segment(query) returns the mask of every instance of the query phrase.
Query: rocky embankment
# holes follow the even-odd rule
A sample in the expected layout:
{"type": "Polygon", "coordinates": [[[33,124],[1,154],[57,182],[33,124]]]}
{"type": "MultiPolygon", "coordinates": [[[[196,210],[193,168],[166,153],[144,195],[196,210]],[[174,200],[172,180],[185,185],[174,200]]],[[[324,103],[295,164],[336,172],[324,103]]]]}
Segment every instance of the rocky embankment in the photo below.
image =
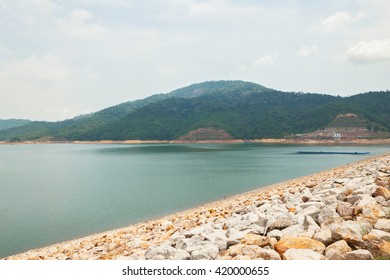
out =
{"type": "Polygon", "coordinates": [[[384,155],[342,167],[277,184],[162,218],[128,227],[46,247],[10,257],[6,259],[159,259],[191,260],[206,259],[239,260],[261,259],[270,260],[355,260],[390,259],[390,155],[384,155]]]}

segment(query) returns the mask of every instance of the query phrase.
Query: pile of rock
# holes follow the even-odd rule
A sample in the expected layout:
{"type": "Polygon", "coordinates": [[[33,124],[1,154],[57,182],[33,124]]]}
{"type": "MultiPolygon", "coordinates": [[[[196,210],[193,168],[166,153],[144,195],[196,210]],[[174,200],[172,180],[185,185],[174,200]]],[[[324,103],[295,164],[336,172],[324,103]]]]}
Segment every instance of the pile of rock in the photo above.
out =
{"type": "Polygon", "coordinates": [[[292,180],[205,205],[155,220],[38,249],[6,258],[9,259],[155,259],[190,260],[208,259],[237,260],[263,259],[270,260],[302,260],[313,259],[346,260],[390,259],[390,155],[385,155],[313,175],[292,180]]]}
{"type": "Polygon", "coordinates": [[[149,248],[144,255],[140,254],[129,257],[137,259],[228,259],[238,260],[247,259],[287,260],[296,259],[302,260],[311,259],[345,260],[390,259],[390,171],[389,156],[366,165],[364,164],[349,170],[345,178],[329,178],[320,183],[313,185],[304,185],[273,194],[269,198],[254,202],[254,204],[237,211],[225,219],[220,219],[186,230],[178,230],[167,240],[156,246],[149,248]]]}

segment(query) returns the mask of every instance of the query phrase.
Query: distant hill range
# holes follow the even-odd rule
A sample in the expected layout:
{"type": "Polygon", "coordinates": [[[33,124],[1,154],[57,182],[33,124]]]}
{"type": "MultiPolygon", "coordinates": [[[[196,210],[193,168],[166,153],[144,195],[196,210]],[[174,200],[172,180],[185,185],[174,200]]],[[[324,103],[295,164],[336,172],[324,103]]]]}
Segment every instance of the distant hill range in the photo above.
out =
{"type": "Polygon", "coordinates": [[[364,93],[348,97],[335,96],[323,94],[284,92],[264,87],[254,83],[239,81],[212,81],[192,85],[164,94],[156,94],[141,100],[127,102],[90,114],[59,122],[16,122],[6,125],[6,121],[0,121],[0,141],[44,140],[65,141],[102,140],[181,140],[185,141],[235,139],[249,139],[295,137],[297,135],[304,135],[314,137],[328,137],[330,131],[356,128],[356,132],[351,137],[385,137],[390,136],[390,91],[385,91],[364,93]]]}
{"type": "Polygon", "coordinates": [[[7,129],[12,128],[23,126],[28,124],[32,122],[30,120],[18,119],[7,119],[5,120],[0,120],[0,131],[3,130],[7,129]]]}

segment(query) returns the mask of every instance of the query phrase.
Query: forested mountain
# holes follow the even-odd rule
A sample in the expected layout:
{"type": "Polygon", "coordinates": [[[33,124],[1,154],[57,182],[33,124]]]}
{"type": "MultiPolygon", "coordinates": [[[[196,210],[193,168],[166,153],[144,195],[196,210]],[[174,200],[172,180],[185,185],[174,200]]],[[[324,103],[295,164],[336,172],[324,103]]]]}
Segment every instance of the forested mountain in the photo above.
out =
{"type": "Polygon", "coordinates": [[[196,84],[176,90],[167,94],[159,94],[140,100],[125,103],[91,114],[60,122],[35,122],[21,127],[4,130],[0,132],[0,140],[9,140],[15,138],[23,140],[29,140],[47,137],[56,140],[124,140],[128,139],[155,140],[169,140],[176,139],[190,131],[200,128],[211,127],[222,128],[234,138],[241,139],[270,138],[281,137],[295,133],[303,133],[323,128],[333,120],[338,114],[353,113],[379,129],[390,132],[390,92],[371,92],[348,97],[338,97],[322,94],[299,93],[283,92],[271,89],[252,83],[240,81],[216,81],[196,84]]]}
{"type": "Polygon", "coordinates": [[[5,120],[0,120],[0,130],[8,129],[11,128],[23,126],[27,124],[31,123],[31,121],[22,119],[9,119],[5,120]]]}

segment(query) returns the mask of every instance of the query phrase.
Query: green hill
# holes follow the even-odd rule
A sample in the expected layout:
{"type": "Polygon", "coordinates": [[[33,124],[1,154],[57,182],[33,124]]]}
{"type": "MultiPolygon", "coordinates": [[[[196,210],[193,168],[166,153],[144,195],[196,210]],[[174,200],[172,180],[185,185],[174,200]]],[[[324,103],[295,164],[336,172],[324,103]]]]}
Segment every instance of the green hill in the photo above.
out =
{"type": "Polygon", "coordinates": [[[22,119],[8,119],[4,120],[0,120],[0,130],[3,130],[11,128],[23,126],[28,124],[32,122],[31,121],[22,119]]]}
{"type": "Polygon", "coordinates": [[[252,83],[240,81],[214,81],[190,85],[167,94],[159,94],[140,100],[125,103],[105,109],[95,113],[60,122],[49,123],[45,122],[34,122],[26,126],[4,130],[0,132],[0,140],[9,140],[16,137],[25,140],[38,139],[44,137],[60,140],[124,140],[128,139],[153,140],[168,140],[177,139],[191,131],[203,128],[211,128],[222,129],[235,139],[278,138],[287,136],[293,133],[302,133],[314,131],[328,126],[339,114],[355,114],[368,126],[375,127],[379,130],[390,131],[390,92],[371,92],[348,97],[338,97],[322,94],[283,92],[271,89],[252,83]]]}

